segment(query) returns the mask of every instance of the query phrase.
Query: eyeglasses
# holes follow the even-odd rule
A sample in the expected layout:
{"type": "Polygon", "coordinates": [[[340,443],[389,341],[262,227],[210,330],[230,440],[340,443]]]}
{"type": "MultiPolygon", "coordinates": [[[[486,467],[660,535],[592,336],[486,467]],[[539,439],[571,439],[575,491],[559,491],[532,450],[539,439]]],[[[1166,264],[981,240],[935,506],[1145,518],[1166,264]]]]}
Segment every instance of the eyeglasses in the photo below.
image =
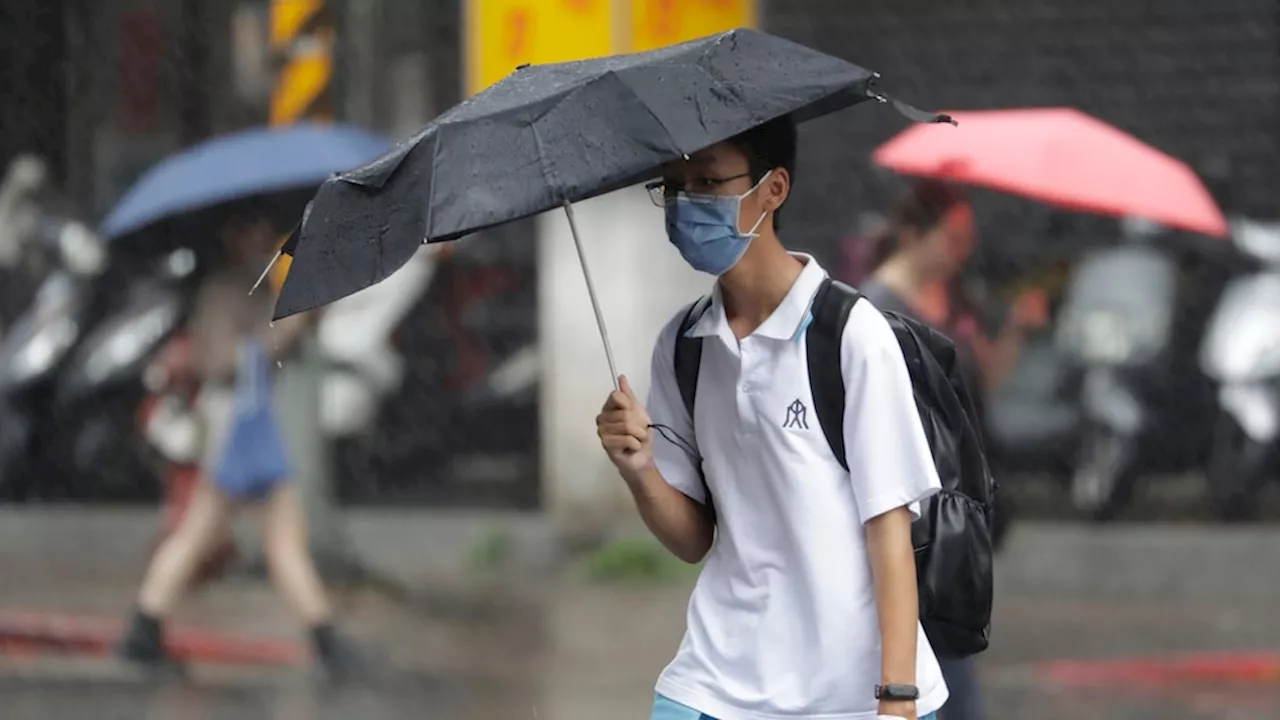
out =
{"type": "Polygon", "coordinates": [[[745,172],[740,174],[723,178],[697,178],[686,185],[657,181],[646,184],[645,188],[648,193],[653,204],[658,207],[663,207],[675,198],[678,192],[686,192],[711,195],[718,194],[715,190],[729,182],[750,176],[751,172],[745,172]]]}

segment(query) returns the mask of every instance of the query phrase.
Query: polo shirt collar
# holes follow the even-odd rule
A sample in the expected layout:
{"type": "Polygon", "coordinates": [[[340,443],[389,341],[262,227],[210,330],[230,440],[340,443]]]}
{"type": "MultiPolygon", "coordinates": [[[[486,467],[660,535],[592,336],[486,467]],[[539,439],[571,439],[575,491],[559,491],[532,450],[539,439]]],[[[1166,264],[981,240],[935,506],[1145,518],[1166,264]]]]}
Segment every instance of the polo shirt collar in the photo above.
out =
{"type": "MultiPolygon", "coordinates": [[[[804,263],[804,268],[782,301],[770,316],[751,335],[781,340],[796,340],[810,322],[810,309],[813,298],[827,274],[811,255],[791,252],[792,256],[804,263]]],[[[736,345],[736,340],[728,324],[722,300],[720,285],[718,281],[713,288],[711,305],[698,321],[685,334],[690,337],[720,336],[736,345]]]]}

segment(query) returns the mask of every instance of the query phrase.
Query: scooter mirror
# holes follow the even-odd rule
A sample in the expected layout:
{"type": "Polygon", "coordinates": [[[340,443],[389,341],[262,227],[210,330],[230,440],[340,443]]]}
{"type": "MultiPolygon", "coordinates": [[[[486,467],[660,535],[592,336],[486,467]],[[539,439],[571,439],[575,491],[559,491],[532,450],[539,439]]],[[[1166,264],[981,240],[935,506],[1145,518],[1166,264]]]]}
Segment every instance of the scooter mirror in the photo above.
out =
{"type": "Polygon", "coordinates": [[[61,223],[57,237],[57,245],[65,266],[74,274],[87,277],[94,277],[102,273],[107,263],[107,254],[101,239],[95,233],[82,223],[74,221],[61,223]]]}
{"type": "Polygon", "coordinates": [[[1262,263],[1273,266],[1280,266],[1280,222],[1264,222],[1241,218],[1233,222],[1233,240],[1241,250],[1262,263]]]}
{"type": "Polygon", "coordinates": [[[163,270],[170,278],[179,279],[190,276],[195,270],[197,266],[197,259],[196,254],[191,248],[180,248],[168,254],[163,263],[163,270]]]}
{"type": "Polygon", "coordinates": [[[40,215],[39,207],[32,197],[44,187],[47,177],[47,168],[40,158],[24,154],[11,162],[0,185],[0,266],[12,267],[22,256],[24,247],[39,223],[40,215]]]}
{"type": "Polygon", "coordinates": [[[1138,241],[1151,239],[1161,233],[1163,229],[1161,225],[1146,218],[1134,216],[1125,216],[1120,223],[1122,233],[1125,239],[1138,241]]]}

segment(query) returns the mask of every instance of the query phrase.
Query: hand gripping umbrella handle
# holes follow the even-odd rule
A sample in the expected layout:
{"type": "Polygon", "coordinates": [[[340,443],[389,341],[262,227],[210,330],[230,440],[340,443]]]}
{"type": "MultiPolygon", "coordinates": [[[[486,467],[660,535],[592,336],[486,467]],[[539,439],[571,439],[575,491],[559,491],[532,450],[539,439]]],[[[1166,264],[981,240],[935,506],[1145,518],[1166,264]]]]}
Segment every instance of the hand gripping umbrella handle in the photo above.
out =
{"type": "Polygon", "coordinates": [[[607,361],[611,374],[614,389],[619,390],[618,372],[602,311],[585,255],[584,249],[576,223],[574,212],[571,203],[566,201],[563,205],[582,268],[588,292],[604,347],[607,361]]]}

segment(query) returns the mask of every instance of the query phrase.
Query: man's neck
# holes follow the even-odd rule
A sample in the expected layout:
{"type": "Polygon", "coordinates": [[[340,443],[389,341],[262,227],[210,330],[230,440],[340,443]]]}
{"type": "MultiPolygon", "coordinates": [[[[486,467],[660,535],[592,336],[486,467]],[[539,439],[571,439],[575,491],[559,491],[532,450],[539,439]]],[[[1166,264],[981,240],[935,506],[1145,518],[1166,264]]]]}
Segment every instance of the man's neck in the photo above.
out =
{"type": "Polygon", "coordinates": [[[772,232],[757,237],[737,265],[718,279],[727,319],[739,337],[743,337],[765,322],[782,302],[803,270],[804,263],[787,252],[772,232]]]}

